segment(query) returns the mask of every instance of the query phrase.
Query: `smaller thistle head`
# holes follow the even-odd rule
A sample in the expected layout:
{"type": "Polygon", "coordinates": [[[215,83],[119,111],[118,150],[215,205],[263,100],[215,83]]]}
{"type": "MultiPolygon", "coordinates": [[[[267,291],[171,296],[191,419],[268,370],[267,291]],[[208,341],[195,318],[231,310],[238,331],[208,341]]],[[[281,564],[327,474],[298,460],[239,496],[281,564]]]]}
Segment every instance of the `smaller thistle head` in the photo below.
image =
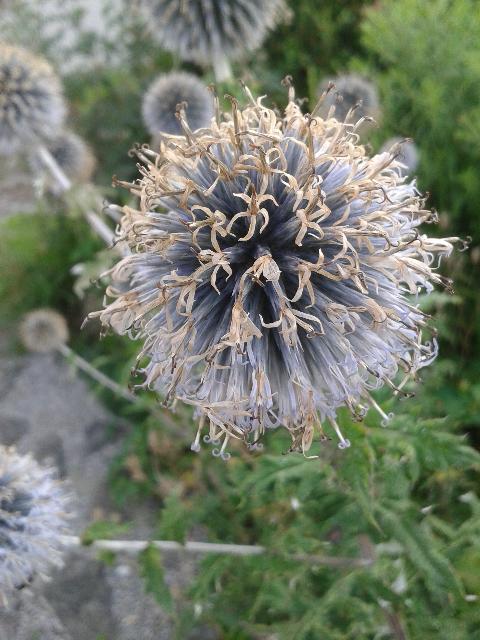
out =
{"type": "Polygon", "coordinates": [[[143,117],[146,126],[151,135],[155,137],[160,133],[175,135],[183,135],[182,127],[176,114],[180,105],[184,106],[185,112],[192,130],[208,127],[214,114],[212,95],[204,84],[194,75],[184,72],[175,72],[161,75],[151,84],[144,97],[142,109],[143,117]]]}
{"type": "Polygon", "coordinates": [[[68,342],[69,336],[68,327],[65,318],[56,311],[49,309],[39,309],[26,314],[20,325],[19,332],[20,339],[23,345],[28,351],[42,353],[47,353],[55,350],[68,342]]]}
{"type": "Polygon", "coordinates": [[[377,90],[374,84],[370,81],[359,75],[354,73],[340,75],[334,78],[325,79],[320,85],[318,94],[327,92],[323,101],[321,112],[322,116],[326,117],[331,108],[334,107],[334,117],[341,122],[345,122],[352,109],[354,109],[353,115],[349,121],[357,121],[363,118],[369,118],[378,119],[380,114],[380,104],[377,90]]]}
{"type": "Polygon", "coordinates": [[[400,176],[405,177],[414,175],[417,169],[419,162],[419,152],[418,148],[412,140],[399,137],[392,137],[380,148],[380,153],[389,153],[397,159],[398,163],[398,169],[400,176]]]}
{"type": "Polygon", "coordinates": [[[48,149],[55,160],[66,176],[76,183],[83,183],[87,182],[91,179],[96,163],[95,158],[90,148],[87,144],[81,137],[70,131],[63,132],[48,144],[48,149]]]}
{"type": "Polygon", "coordinates": [[[56,481],[54,470],[40,466],[30,455],[20,455],[12,448],[0,446],[0,599],[5,600],[7,594],[13,590],[21,588],[32,581],[36,575],[44,576],[52,564],[61,565],[62,537],[67,531],[67,505],[68,499],[60,482],[56,481]]]}
{"type": "Polygon", "coordinates": [[[290,15],[284,0],[209,0],[141,0],[149,20],[154,26],[154,34],[164,48],[185,60],[214,68],[217,80],[224,80],[230,76],[228,61],[239,58],[261,46],[269,31],[290,15]]]}
{"type": "Polygon", "coordinates": [[[48,63],[21,48],[0,44],[0,154],[7,155],[14,153],[24,145],[37,141],[53,138],[62,126],[66,111],[60,82],[48,63]]]}

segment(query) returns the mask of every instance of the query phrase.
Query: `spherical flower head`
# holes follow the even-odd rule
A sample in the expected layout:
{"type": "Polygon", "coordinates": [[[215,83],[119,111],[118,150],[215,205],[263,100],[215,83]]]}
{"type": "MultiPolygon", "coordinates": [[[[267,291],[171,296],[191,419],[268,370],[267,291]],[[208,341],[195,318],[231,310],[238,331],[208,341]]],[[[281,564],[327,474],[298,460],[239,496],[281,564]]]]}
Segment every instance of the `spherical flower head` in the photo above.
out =
{"type": "Polygon", "coordinates": [[[413,141],[408,139],[404,139],[400,137],[393,137],[386,142],[380,149],[380,153],[390,153],[396,156],[398,160],[400,173],[403,176],[413,176],[416,170],[419,162],[419,150],[413,141]]]}
{"type": "Polygon", "coordinates": [[[194,62],[203,66],[211,66],[218,68],[222,61],[236,59],[259,47],[270,30],[279,22],[288,16],[288,11],[284,0],[264,0],[260,2],[253,0],[141,0],[154,29],[153,33],[164,48],[178,55],[181,59],[194,62]]]}
{"type": "Polygon", "coordinates": [[[333,108],[334,117],[343,123],[348,117],[355,122],[363,118],[378,119],[380,114],[380,106],[378,94],[376,87],[372,82],[361,76],[354,73],[340,75],[334,78],[324,80],[321,84],[319,90],[319,94],[326,92],[320,112],[324,117],[328,116],[330,110],[333,108]]]}
{"type": "Polygon", "coordinates": [[[120,234],[132,251],[113,268],[107,295],[114,299],[103,311],[95,312],[105,326],[144,342],[140,357],[149,361],[140,372],[146,377],[143,386],[157,390],[168,404],[178,399],[195,406],[200,426],[192,448],[197,451],[205,428],[204,441],[215,443],[214,454],[225,458],[228,439],[237,438],[255,449],[265,430],[284,425],[292,436],[292,450],[308,451],[314,437],[325,439],[327,433],[336,433],[342,448],[349,445],[336,420],[337,409],[346,406],[360,420],[371,405],[380,410],[370,392],[385,384],[397,389],[393,380],[402,373],[398,388],[436,356],[436,341],[424,341],[428,322],[414,298],[421,291],[431,291],[435,283],[448,283],[434,270],[437,257],[451,253],[453,239],[428,238],[418,226],[433,219],[414,183],[408,183],[400,176],[398,163],[390,153],[369,157],[359,142],[354,125],[317,117],[318,106],[311,115],[302,115],[290,86],[289,99],[283,118],[246,91],[250,104],[242,110],[232,97],[232,114],[217,114],[210,129],[192,133],[183,117],[184,137],[165,137],[159,153],[141,147],[135,152],[143,166],[137,183],[120,183],[140,198],[138,211],[125,207],[120,234]]]}
{"type": "Polygon", "coordinates": [[[25,315],[19,327],[19,335],[22,343],[26,349],[33,352],[46,353],[53,351],[57,349],[68,342],[69,336],[68,327],[65,319],[62,315],[55,311],[50,309],[38,309],[25,315]]]}
{"type": "Polygon", "coordinates": [[[78,135],[70,131],[65,131],[53,139],[48,145],[48,149],[59,166],[68,178],[77,183],[82,183],[87,182],[91,179],[96,163],[92,151],[85,141],[78,135]]]}
{"type": "Polygon", "coordinates": [[[30,455],[18,455],[14,449],[0,446],[0,598],[5,599],[11,590],[20,588],[31,582],[36,575],[44,576],[52,564],[61,564],[62,537],[67,531],[67,497],[60,483],[56,480],[53,469],[41,467],[30,455]]]}
{"type": "Polygon", "coordinates": [[[212,97],[206,86],[195,75],[185,72],[174,72],[160,75],[149,88],[144,97],[142,111],[145,124],[152,136],[156,136],[160,133],[179,135],[183,133],[180,122],[176,115],[179,105],[183,105],[191,128],[194,130],[208,126],[213,115],[213,106],[212,97]]]}
{"type": "Polygon", "coordinates": [[[9,155],[17,151],[23,146],[52,138],[62,126],[66,111],[60,83],[49,64],[42,59],[36,57],[21,48],[0,44],[0,154],[9,155]]]}

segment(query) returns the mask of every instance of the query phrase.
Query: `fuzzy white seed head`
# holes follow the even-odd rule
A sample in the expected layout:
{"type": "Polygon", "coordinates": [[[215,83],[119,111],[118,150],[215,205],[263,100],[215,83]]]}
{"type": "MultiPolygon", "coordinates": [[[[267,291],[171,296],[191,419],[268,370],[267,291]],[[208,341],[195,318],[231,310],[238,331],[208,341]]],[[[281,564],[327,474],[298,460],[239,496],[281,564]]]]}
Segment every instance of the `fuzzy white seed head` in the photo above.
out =
{"type": "Polygon", "coordinates": [[[359,142],[356,125],[318,117],[319,104],[310,115],[303,115],[289,85],[289,101],[283,117],[246,91],[249,103],[243,110],[232,97],[232,113],[219,114],[210,127],[193,133],[181,113],[184,136],[164,136],[158,153],[144,147],[135,150],[142,167],[140,180],[123,184],[139,199],[138,208],[125,207],[120,236],[132,251],[111,270],[107,296],[111,301],[103,311],[93,313],[105,327],[143,342],[140,358],[149,360],[143,369],[144,387],[156,390],[168,405],[179,399],[195,407],[200,425],[191,450],[198,451],[202,442],[212,443],[214,455],[227,459],[226,445],[231,438],[242,440],[250,449],[258,449],[265,430],[283,426],[292,434],[292,450],[307,452],[315,438],[324,441],[327,432],[337,436],[340,449],[350,446],[335,418],[339,408],[345,406],[360,421],[371,406],[389,421],[370,393],[385,384],[401,394],[404,383],[435,358],[437,347],[426,317],[418,307],[415,295],[432,291],[435,284],[450,284],[436,270],[440,256],[449,255],[457,238],[429,238],[419,226],[434,220],[414,182],[405,182],[396,159],[390,153],[369,157],[359,142]]]}
{"type": "Polygon", "coordinates": [[[212,95],[204,84],[195,75],[185,72],[174,72],[160,75],[151,85],[145,95],[142,107],[143,118],[146,126],[151,135],[155,137],[163,133],[178,135],[183,133],[180,122],[176,115],[181,104],[184,108],[190,127],[195,130],[209,126],[210,121],[214,114],[213,109],[212,95]]]}
{"type": "Polygon", "coordinates": [[[47,62],[34,56],[22,48],[0,44],[0,154],[9,155],[18,151],[22,146],[39,143],[54,137],[62,127],[66,111],[60,82],[47,62]]]}
{"type": "Polygon", "coordinates": [[[67,343],[69,338],[68,326],[64,317],[54,310],[48,309],[38,309],[25,315],[19,327],[19,334],[21,342],[26,349],[33,352],[40,352],[45,353],[50,352],[67,343]]]}
{"type": "Polygon", "coordinates": [[[68,499],[61,484],[55,478],[54,470],[40,466],[30,455],[20,455],[12,448],[8,448],[0,445],[0,599],[5,600],[12,590],[21,588],[28,584],[37,576],[46,576],[51,565],[61,565],[62,537],[67,531],[67,505],[68,499]]]}

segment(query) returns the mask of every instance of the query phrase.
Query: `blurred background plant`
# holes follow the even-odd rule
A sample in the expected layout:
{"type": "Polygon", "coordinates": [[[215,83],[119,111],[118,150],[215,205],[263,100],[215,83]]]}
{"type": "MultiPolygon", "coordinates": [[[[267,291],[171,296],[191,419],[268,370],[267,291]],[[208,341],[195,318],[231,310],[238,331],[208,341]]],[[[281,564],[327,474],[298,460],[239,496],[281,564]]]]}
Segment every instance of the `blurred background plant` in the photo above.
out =
{"type": "MultiPolygon", "coordinates": [[[[305,111],[314,106],[321,81],[347,72],[359,74],[376,83],[382,116],[377,128],[368,128],[366,143],[375,152],[393,135],[413,139],[419,156],[418,184],[430,194],[429,205],[439,211],[441,235],[472,236],[472,248],[467,253],[455,253],[444,270],[455,279],[455,294],[434,293],[423,308],[434,316],[440,339],[440,356],[415,389],[417,398],[404,402],[376,398],[386,412],[393,411],[397,417],[384,429],[370,413],[364,424],[344,423],[353,447],[343,452],[328,444],[316,462],[282,454],[290,444],[277,435],[267,440],[263,455],[237,451],[228,464],[189,451],[194,428],[186,408],[172,418],[154,411],[154,400],[148,397],[140,407],[112,398],[107,391],[97,390],[114,411],[129,418],[133,426],[111,471],[111,494],[122,504],[143,498],[158,506],[158,537],[182,541],[201,531],[210,541],[265,545],[270,553],[257,557],[213,556],[203,561],[192,589],[173,599],[164,582],[160,555],[152,547],[140,557],[146,584],[176,620],[179,639],[203,619],[227,639],[273,638],[302,640],[410,638],[457,640],[480,638],[480,503],[475,493],[480,465],[480,332],[477,284],[480,274],[479,219],[480,185],[480,12],[476,0],[385,0],[381,1],[291,0],[292,22],[278,25],[259,51],[233,67],[234,77],[247,80],[253,91],[268,94],[280,107],[286,98],[279,81],[288,73],[293,76],[299,97],[306,97],[305,111]],[[323,564],[310,563],[309,556],[322,556],[323,564]]],[[[14,44],[34,45],[60,70],[70,107],[69,126],[91,146],[97,159],[94,179],[106,197],[121,203],[129,196],[110,188],[113,173],[126,180],[136,177],[136,166],[127,153],[134,143],[150,140],[141,117],[142,97],[157,75],[177,69],[195,73],[208,85],[214,75],[163,51],[152,38],[135,3],[119,0],[94,3],[108,28],[96,30],[81,0],[39,3],[14,0],[15,10],[0,13],[1,37],[14,44]]],[[[97,326],[79,328],[88,310],[101,307],[102,290],[91,284],[110,263],[110,255],[69,201],[46,195],[33,213],[12,215],[0,225],[0,297],[2,326],[14,326],[22,314],[37,307],[53,307],[68,318],[73,348],[111,377],[126,386],[136,346],[115,336],[97,342],[97,326]]],[[[217,91],[243,97],[239,84],[228,80],[217,91]]]]}

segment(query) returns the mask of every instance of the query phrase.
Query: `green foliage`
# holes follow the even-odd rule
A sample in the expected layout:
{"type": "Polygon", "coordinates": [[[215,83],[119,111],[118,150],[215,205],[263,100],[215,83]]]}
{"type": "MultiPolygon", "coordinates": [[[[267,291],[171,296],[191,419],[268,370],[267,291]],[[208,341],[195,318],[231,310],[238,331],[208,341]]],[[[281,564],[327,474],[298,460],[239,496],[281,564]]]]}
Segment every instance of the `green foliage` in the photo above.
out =
{"type": "Polygon", "coordinates": [[[371,4],[373,0],[343,0],[339,2],[320,2],[316,0],[290,0],[289,4],[293,15],[292,21],[279,26],[267,41],[264,50],[255,56],[252,66],[252,76],[262,78],[262,83],[269,96],[284,103],[284,96],[280,89],[280,80],[288,74],[292,76],[299,96],[312,98],[310,108],[314,107],[319,82],[329,75],[345,69],[352,55],[357,54],[361,49],[359,24],[362,10],[371,4]]]}
{"type": "Polygon", "coordinates": [[[83,545],[88,546],[92,544],[95,540],[104,539],[113,539],[120,536],[124,536],[129,529],[129,525],[125,523],[117,523],[109,521],[102,521],[99,520],[92,522],[82,534],[81,541],[83,545]]]}
{"type": "MultiPolygon", "coordinates": [[[[32,214],[23,214],[6,219],[0,223],[0,271],[2,275],[0,282],[0,306],[2,310],[2,322],[11,321],[29,310],[40,307],[52,307],[73,317],[79,316],[79,302],[73,291],[74,278],[70,270],[78,262],[87,261],[93,257],[101,245],[97,238],[93,237],[86,223],[79,219],[68,217],[62,213],[53,214],[49,211],[40,210],[32,214]]],[[[75,327],[78,321],[75,317],[75,327]]]]}
{"type": "Polygon", "coordinates": [[[433,0],[427,3],[420,0],[399,0],[368,11],[363,30],[365,44],[374,55],[381,70],[378,74],[386,120],[385,126],[392,133],[413,137],[421,148],[421,186],[431,191],[437,207],[459,222],[464,233],[478,232],[478,219],[477,204],[480,191],[475,169],[480,161],[480,147],[475,125],[480,119],[480,14],[476,0],[433,0]]]}
{"type": "Polygon", "coordinates": [[[139,563],[141,574],[145,581],[145,587],[147,592],[151,593],[163,608],[168,611],[172,611],[172,600],[170,592],[165,582],[164,571],[160,551],[150,544],[139,556],[139,563]]]}
{"type": "MultiPolygon", "coordinates": [[[[368,10],[362,27],[363,40],[371,59],[362,63],[364,67],[373,68],[380,87],[384,114],[384,132],[412,137],[420,149],[420,187],[431,192],[431,203],[441,214],[442,230],[451,235],[472,236],[474,246],[480,241],[478,206],[480,199],[480,183],[477,176],[480,163],[479,125],[480,120],[480,13],[477,0],[399,0],[385,2],[368,10]]],[[[460,354],[468,367],[480,352],[480,329],[477,319],[480,312],[480,305],[475,286],[479,276],[478,263],[468,255],[457,255],[448,264],[449,275],[453,276],[457,293],[463,301],[455,316],[453,349],[456,355],[460,354]]]]}
{"type": "Polygon", "coordinates": [[[163,505],[160,511],[159,515],[158,538],[173,540],[181,543],[185,542],[188,530],[191,524],[190,510],[181,498],[181,489],[178,487],[172,490],[166,497],[163,505]]]}
{"type": "MultiPolygon", "coordinates": [[[[182,540],[186,514],[215,541],[264,545],[269,552],[264,556],[242,557],[215,556],[206,558],[190,595],[204,622],[219,627],[223,638],[253,638],[275,633],[279,639],[300,638],[372,638],[383,628],[385,637],[390,637],[394,623],[412,637],[451,639],[452,628],[458,629],[457,640],[469,639],[480,619],[474,603],[466,601],[464,595],[478,591],[477,565],[468,561],[480,544],[479,504],[474,492],[480,468],[480,456],[460,437],[451,432],[445,420],[421,420],[402,412],[386,429],[369,419],[369,427],[352,423],[347,429],[353,448],[340,452],[332,442],[317,451],[319,459],[310,461],[299,455],[281,456],[289,444],[277,433],[267,440],[268,455],[250,456],[237,451],[229,464],[213,466],[207,454],[186,453],[181,441],[149,448],[143,460],[146,476],[160,469],[155,494],[165,495],[160,513],[160,535],[174,538],[179,519],[182,523],[182,540]]],[[[200,623],[187,609],[183,611],[183,622],[200,623]]]]}

